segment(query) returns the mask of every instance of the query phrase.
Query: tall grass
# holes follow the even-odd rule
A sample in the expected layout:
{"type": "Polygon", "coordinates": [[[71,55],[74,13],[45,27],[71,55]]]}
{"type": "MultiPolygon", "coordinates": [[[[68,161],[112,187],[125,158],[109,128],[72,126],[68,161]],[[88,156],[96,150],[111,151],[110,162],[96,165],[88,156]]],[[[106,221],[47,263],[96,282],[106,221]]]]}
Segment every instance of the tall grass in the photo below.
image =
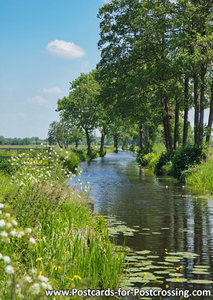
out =
{"type": "Polygon", "coordinates": [[[203,191],[204,192],[208,192],[212,194],[213,194],[213,160],[210,161],[201,163],[202,164],[195,166],[197,167],[192,170],[191,169],[191,174],[187,177],[186,178],[186,182],[195,190],[203,191]]]}
{"type": "Polygon", "coordinates": [[[88,201],[88,191],[89,187],[85,186],[81,190],[75,189],[68,189],[65,179],[68,175],[71,179],[77,176],[65,168],[70,153],[63,154],[53,150],[45,153],[38,153],[34,156],[23,154],[12,158],[12,162],[18,167],[12,176],[0,174],[0,268],[5,271],[0,273],[0,281],[1,299],[43,299],[46,289],[96,288],[106,289],[110,287],[116,289],[119,285],[119,281],[123,270],[124,254],[121,250],[117,250],[116,246],[112,244],[109,238],[105,220],[101,215],[92,212],[88,201]],[[45,167],[38,167],[39,162],[46,165],[45,167]],[[7,237],[4,236],[6,231],[7,237]]]}

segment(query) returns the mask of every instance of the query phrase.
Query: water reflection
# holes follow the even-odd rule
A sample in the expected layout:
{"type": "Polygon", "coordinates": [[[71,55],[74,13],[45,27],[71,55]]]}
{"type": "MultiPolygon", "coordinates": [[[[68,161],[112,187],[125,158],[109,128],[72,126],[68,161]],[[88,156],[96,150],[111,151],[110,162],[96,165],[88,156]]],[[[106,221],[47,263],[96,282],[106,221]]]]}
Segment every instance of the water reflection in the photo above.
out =
{"type": "MultiPolygon", "coordinates": [[[[197,253],[201,255],[194,261],[198,264],[209,264],[213,270],[213,201],[205,198],[193,196],[180,185],[170,178],[157,178],[148,172],[138,167],[134,155],[126,152],[120,152],[117,154],[108,154],[106,157],[97,159],[89,163],[86,162],[81,164],[83,171],[82,179],[86,182],[91,181],[92,195],[95,200],[94,210],[104,215],[114,215],[118,216],[119,220],[126,222],[127,226],[131,227],[136,225],[140,227],[140,232],[135,234],[134,237],[127,237],[126,244],[135,250],[139,250],[148,249],[160,256],[164,254],[165,247],[171,251],[188,251],[197,253]],[[158,232],[161,234],[140,234],[143,228],[149,228],[150,232],[158,232]]],[[[187,260],[185,268],[185,276],[191,276],[187,273],[191,272],[194,262],[191,260],[187,260]]],[[[122,235],[117,238],[117,243],[123,243],[122,235]]]]}

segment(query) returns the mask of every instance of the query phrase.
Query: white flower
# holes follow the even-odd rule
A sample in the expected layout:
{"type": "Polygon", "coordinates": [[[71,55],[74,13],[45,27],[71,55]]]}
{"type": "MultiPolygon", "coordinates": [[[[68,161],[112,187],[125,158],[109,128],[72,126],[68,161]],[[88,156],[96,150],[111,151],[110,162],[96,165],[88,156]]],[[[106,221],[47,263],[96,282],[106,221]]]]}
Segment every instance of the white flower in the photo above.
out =
{"type": "Polygon", "coordinates": [[[25,282],[26,281],[30,283],[32,282],[32,278],[29,276],[25,276],[24,280],[25,278],[25,282]]]}
{"type": "Polygon", "coordinates": [[[10,214],[8,213],[6,213],[5,216],[10,217],[10,214]]]}
{"type": "Polygon", "coordinates": [[[31,290],[32,294],[37,295],[39,294],[40,290],[40,285],[38,283],[34,283],[31,287],[31,290]]]}
{"type": "Polygon", "coordinates": [[[6,224],[4,220],[2,218],[0,221],[0,227],[4,227],[6,224]]]}
{"type": "Polygon", "coordinates": [[[14,270],[12,266],[9,265],[5,267],[5,272],[8,274],[13,274],[14,272],[14,270]]]}
{"type": "Polygon", "coordinates": [[[10,234],[12,236],[16,236],[17,232],[15,229],[11,231],[10,234]]]}
{"type": "Polygon", "coordinates": [[[2,203],[0,203],[0,209],[4,208],[4,204],[2,203]]]}
{"type": "Polygon", "coordinates": [[[18,223],[16,222],[18,221],[12,220],[13,225],[16,226],[17,226],[18,223]]]}
{"type": "Polygon", "coordinates": [[[34,268],[32,268],[31,271],[31,273],[35,275],[37,272],[38,271],[34,268]]]}
{"type": "Polygon", "coordinates": [[[35,239],[31,237],[29,240],[30,243],[35,244],[36,242],[36,240],[35,239]]]}
{"type": "Polygon", "coordinates": [[[38,279],[43,282],[48,282],[48,278],[42,275],[40,275],[39,274],[38,279]]]}
{"type": "Polygon", "coordinates": [[[8,263],[7,264],[11,262],[11,260],[9,256],[5,256],[3,257],[4,263],[8,263]]]}
{"type": "Polygon", "coordinates": [[[3,256],[0,252],[0,259],[4,258],[3,257],[3,256]]]}
{"type": "Polygon", "coordinates": [[[44,282],[42,282],[41,285],[44,289],[47,289],[47,284],[44,282]]]}
{"type": "Polygon", "coordinates": [[[0,234],[2,237],[7,237],[8,235],[9,234],[5,231],[2,231],[0,234]]]}
{"type": "Polygon", "coordinates": [[[7,228],[11,228],[12,226],[12,224],[11,223],[7,223],[6,226],[7,228]]]}
{"type": "Polygon", "coordinates": [[[26,230],[26,233],[31,233],[32,231],[32,229],[30,228],[26,228],[25,232],[26,230]]]}
{"type": "Polygon", "coordinates": [[[22,231],[18,231],[20,232],[17,232],[17,237],[20,238],[24,236],[26,234],[22,231]]]}

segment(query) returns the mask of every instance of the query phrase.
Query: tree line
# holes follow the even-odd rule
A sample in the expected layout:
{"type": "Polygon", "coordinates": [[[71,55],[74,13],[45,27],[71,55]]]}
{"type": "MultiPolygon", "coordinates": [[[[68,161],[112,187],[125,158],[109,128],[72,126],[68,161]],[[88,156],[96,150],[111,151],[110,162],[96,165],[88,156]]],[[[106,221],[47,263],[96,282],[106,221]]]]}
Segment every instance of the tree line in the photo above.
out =
{"type": "Polygon", "coordinates": [[[188,117],[190,108],[194,110],[193,143],[198,146],[205,142],[210,143],[213,115],[213,71],[212,67],[213,57],[213,41],[212,28],[213,6],[211,0],[130,0],[113,0],[99,9],[100,29],[100,38],[98,46],[101,51],[101,59],[96,69],[88,74],[81,74],[77,79],[70,83],[70,92],[68,96],[58,100],[58,110],[62,123],[71,124],[73,129],[78,130],[78,135],[83,134],[86,138],[88,149],[88,155],[91,151],[91,133],[95,128],[99,128],[101,135],[101,151],[103,151],[104,139],[109,132],[113,137],[116,149],[120,136],[126,135],[127,140],[138,134],[138,144],[141,150],[151,151],[152,142],[159,134],[159,128],[163,128],[164,142],[167,149],[172,152],[177,149],[180,144],[184,146],[189,142],[190,128],[188,117]],[[204,124],[204,112],[205,108],[209,108],[208,124],[204,124]]]}
{"type": "Polygon", "coordinates": [[[34,137],[28,138],[29,137],[23,138],[5,138],[4,136],[0,136],[0,145],[39,145],[45,142],[47,142],[47,140],[42,140],[38,137],[34,137]]]}

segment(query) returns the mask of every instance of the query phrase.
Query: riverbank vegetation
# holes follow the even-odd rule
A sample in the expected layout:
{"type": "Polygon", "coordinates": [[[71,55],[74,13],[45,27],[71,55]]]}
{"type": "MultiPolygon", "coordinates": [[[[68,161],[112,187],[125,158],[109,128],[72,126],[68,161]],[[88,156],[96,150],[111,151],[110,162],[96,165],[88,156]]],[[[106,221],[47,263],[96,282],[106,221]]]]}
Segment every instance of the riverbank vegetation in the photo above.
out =
{"type": "Polygon", "coordinates": [[[50,150],[24,152],[12,157],[11,162],[12,166],[8,166],[0,175],[0,266],[2,271],[0,275],[0,281],[1,299],[44,299],[46,289],[98,288],[102,289],[117,288],[123,268],[124,256],[122,250],[118,250],[110,241],[105,220],[101,215],[92,212],[89,196],[89,186],[84,184],[80,180],[80,170],[75,169],[75,174],[66,168],[69,155],[67,150],[64,157],[60,151],[50,150]],[[68,189],[66,181],[69,177],[69,182],[73,182],[72,187],[68,189]],[[9,168],[13,170],[9,172],[9,168]]]}

